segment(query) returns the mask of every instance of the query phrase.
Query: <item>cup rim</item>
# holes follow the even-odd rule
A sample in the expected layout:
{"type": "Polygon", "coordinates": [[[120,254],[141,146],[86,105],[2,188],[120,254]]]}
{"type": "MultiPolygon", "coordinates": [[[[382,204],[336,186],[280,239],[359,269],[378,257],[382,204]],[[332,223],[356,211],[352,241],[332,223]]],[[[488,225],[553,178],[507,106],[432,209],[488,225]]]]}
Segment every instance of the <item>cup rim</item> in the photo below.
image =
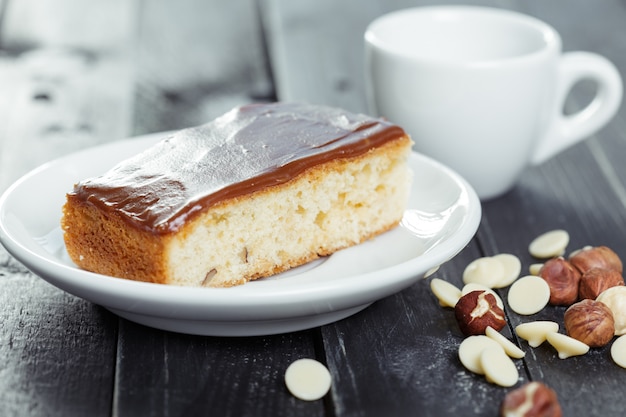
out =
{"type": "Polygon", "coordinates": [[[385,53],[416,61],[422,61],[435,63],[460,64],[475,66],[489,66],[511,61],[515,61],[545,54],[548,50],[555,50],[560,52],[562,44],[560,35],[551,25],[530,15],[507,9],[493,7],[466,5],[434,5],[430,6],[420,6],[400,9],[381,15],[369,23],[364,34],[365,43],[385,53]],[[432,14],[435,13],[443,13],[454,14],[492,16],[512,19],[519,23],[535,29],[542,34],[545,41],[544,46],[529,52],[509,57],[459,62],[451,60],[431,58],[408,52],[403,48],[396,47],[380,37],[377,33],[383,25],[387,25],[401,16],[412,14],[432,14]]]}

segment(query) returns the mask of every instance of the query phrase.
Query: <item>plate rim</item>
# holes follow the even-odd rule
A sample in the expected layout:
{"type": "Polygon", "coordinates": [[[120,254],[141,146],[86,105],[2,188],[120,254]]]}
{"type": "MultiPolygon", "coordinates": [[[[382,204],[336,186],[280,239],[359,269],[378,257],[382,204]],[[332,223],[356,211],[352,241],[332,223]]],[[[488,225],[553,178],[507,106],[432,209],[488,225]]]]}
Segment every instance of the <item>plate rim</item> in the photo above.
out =
{"type": "MultiPolygon", "coordinates": [[[[54,286],[88,301],[108,307],[120,309],[123,304],[130,302],[144,303],[143,307],[128,311],[143,312],[145,308],[158,306],[169,307],[180,307],[182,297],[189,306],[179,310],[182,318],[197,319],[200,315],[215,322],[215,315],[207,318],[206,314],[225,308],[229,310],[245,308],[239,318],[248,317],[254,309],[272,307],[275,313],[258,316],[260,320],[283,317],[282,309],[302,303],[302,299],[297,297],[284,297],[283,292],[278,295],[286,300],[275,299],[267,300],[267,294],[250,292],[240,293],[235,301],[228,297],[211,296],[230,289],[186,287],[140,282],[102,275],[82,270],[59,262],[55,262],[32,251],[22,242],[16,240],[4,224],[4,213],[6,202],[21,185],[41,172],[93,152],[116,149],[118,147],[131,146],[131,141],[139,147],[169,135],[169,131],[142,135],[98,145],[76,151],[43,164],[27,173],[7,188],[0,197],[0,241],[11,255],[37,275],[54,286]],[[74,286],[89,292],[99,293],[103,296],[117,296],[116,302],[105,304],[76,293],[74,286]],[[170,297],[173,287],[178,296],[170,297]],[[86,284],[85,276],[90,280],[86,284]],[[133,290],[129,294],[126,289],[133,290]]],[[[466,246],[476,233],[482,216],[481,204],[475,192],[466,180],[448,167],[433,159],[413,151],[410,158],[417,158],[418,163],[427,163],[458,185],[467,200],[468,210],[461,225],[455,234],[463,232],[461,242],[450,239],[435,244],[436,250],[430,253],[430,263],[442,264],[455,256],[466,246]]],[[[372,282],[372,277],[385,272],[396,277],[393,286],[389,285],[382,297],[366,296],[365,304],[392,294],[410,285],[420,278],[414,264],[420,265],[419,256],[398,264],[378,270],[343,278],[341,282],[344,286],[356,280],[372,282]]],[[[331,298],[331,310],[354,307],[354,302],[341,302],[340,295],[334,294],[336,288],[324,281],[313,288],[309,285],[305,289],[309,298],[331,298]]],[[[381,288],[371,283],[365,288],[354,287],[352,295],[369,293],[381,288]]],[[[317,307],[313,305],[302,307],[302,316],[314,313],[317,307]]],[[[220,321],[237,321],[237,317],[226,314],[218,314],[220,321]]],[[[290,291],[286,293],[295,295],[304,291],[290,291]]]]}

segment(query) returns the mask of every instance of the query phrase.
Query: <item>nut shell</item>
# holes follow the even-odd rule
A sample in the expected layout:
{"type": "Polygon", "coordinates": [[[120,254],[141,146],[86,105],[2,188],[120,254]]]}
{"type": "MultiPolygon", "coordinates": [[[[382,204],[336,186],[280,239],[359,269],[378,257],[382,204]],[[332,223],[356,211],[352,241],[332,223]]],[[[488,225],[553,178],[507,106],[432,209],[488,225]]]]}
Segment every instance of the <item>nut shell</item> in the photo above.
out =
{"type": "Polygon", "coordinates": [[[578,292],[581,275],[579,271],[566,260],[562,257],[557,257],[546,261],[538,274],[548,283],[550,290],[550,296],[549,303],[553,305],[561,305],[568,306],[574,303],[578,300],[578,292]]]}
{"type": "Polygon", "coordinates": [[[550,388],[546,385],[540,382],[532,381],[508,393],[505,397],[500,408],[500,416],[505,417],[511,416],[528,417],[562,417],[562,410],[555,391],[550,388]]]}
{"type": "Polygon", "coordinates": [[[623,271],[623,265],[621,260],[617,254],[611,249],[605,246],[598,246],[596,247],[586,247],[573,253],[569,258],[569,262],[582,274],[591,269],[595,268],[599,268],[615,270],[621,274],[623,271]]]}
{"type": "Polygon", "coordinates": [[[458,301],[455,306],[455,316],[460,329],[465,336],[476,335],[484,335],[487,327],[491,327],[498,331],[502,329],[506,324],[504,312],[498,305],[496,299],[493,294],[483,290],[476,290],[463,295],[458,301]]]}
{"type": "Polygon", "coordinates": [[[583,273],[579,285],[579,299],[596,299],[600,293],[609,288],[615,286],[624,285],[624,278],[618,271],[598,268],[593,268],[583,273]]]}
{"type": "Polygon", "coordinates": [[[614,334],[614,318],[612,313],[608,306],[601,302],[589,299],[585,299],[569,307],[566,311],[564,317],[564,324],[567,335],[584,343],[590,347],[599,347],[607,345],[613,338],[614,334]]]}

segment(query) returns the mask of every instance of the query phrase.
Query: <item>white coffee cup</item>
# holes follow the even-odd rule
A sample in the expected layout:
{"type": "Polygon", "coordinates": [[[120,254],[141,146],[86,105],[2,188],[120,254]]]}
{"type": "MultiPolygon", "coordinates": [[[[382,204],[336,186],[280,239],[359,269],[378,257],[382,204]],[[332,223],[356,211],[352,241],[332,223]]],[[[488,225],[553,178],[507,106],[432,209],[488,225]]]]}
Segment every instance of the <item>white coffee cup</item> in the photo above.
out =
{"type": "Polygon", "coordinates": [[[372,112],[402,126],[413,138],[416,150],[437,159],[465,177],[482,199],[494,198],[511,189],[527,166],[540,163],[603,127],[616,113],[622,100],[622,81],[616,68],[605,57],[586,52],[562,53],[560,36],[551,26],[530,16],[500,9],[466,6],[433,6],[401,10],[382,16],[371,23],[365,32],[367,89],[372,112]],[[584,79],[597,83],[597,95],[585,108],[575,114],[563,115],[564,101],[574,85],[584,79]]]}

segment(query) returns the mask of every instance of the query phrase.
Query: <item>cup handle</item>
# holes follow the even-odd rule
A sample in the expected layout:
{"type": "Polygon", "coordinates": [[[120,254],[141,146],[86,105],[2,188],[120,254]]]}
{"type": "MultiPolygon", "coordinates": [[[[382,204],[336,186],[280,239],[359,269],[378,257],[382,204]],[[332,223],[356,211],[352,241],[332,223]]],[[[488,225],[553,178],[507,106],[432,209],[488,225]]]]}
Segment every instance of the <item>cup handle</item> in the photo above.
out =
{"type": "Polygon", "coordinates": [[[586,137],[590,136],[608,123],[618,110],[622,100],[623,90],[621,77],[615,66],[608,60],[602,56],[586,52],[570,52],[562,55],[558,70],[557,78],[559,85],[557,89],[553,119],[547,134],[539,144],[531,161],[534,164],[539,164],[586,137]],[[597,83],[597,93],[593,100],[583,109],[573,114],[567,116],[563,114],[563,108],[567,97],[573,87],[577,82],[586,79],[597,83]]]}

